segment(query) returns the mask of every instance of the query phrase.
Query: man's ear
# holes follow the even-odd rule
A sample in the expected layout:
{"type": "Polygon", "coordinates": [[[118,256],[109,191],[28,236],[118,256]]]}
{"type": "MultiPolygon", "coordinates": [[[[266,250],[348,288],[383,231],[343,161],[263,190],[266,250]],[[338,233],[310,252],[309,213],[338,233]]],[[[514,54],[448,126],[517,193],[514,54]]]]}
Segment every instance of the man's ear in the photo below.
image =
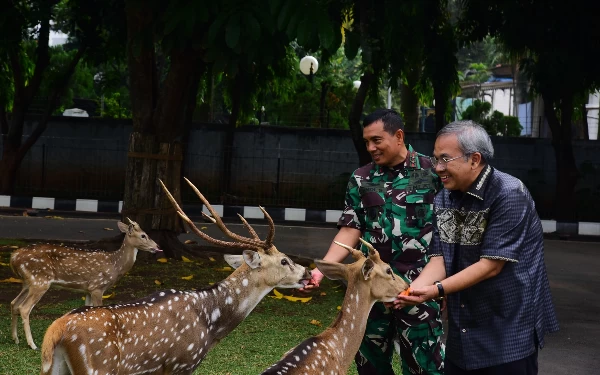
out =
{"type": "Polygon", "coordinates": [[[403,130],[399,129],[398,129],[395,134],[394,136],[396,137],[398,142],[402,144],[404,144],[404,134],[403,130]]]}
{"type": "Polygon", "coordinates": [[[482,155],[478,152],[474,152],[476,153],[471,154],[471,164],[476,167],[480,165],[482,161],[482,155]]]}

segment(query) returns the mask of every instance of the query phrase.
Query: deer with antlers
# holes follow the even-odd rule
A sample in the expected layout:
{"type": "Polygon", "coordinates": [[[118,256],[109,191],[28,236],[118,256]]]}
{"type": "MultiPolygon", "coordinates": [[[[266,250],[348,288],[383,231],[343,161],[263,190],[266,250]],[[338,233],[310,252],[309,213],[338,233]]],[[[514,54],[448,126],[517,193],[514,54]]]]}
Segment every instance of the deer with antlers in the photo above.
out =
{"type": "Polygon", "coordinates": [[[362,252],[339,242],[334,243],[347,249],[356,261],[349,265],[318,260],[314,260],[317,266],[325,276],[331,279],[347,280],[348,284],[346,292],[340,312],[332,325],[319,335],[307,339],[284,355],[282,359],[261,374],[264,375],[298,375],[313,374],[342,375],[346,374],[360,346],[366,327],[368,314],[376,301],[391,302],[402,292],[408,288],[408,284],[393,272],[390,266],[381,260],[378,253],[371,244],[360,238],[369,250],[369,256],[365,257],[362,252]]]}
{"type": "Polygon", "coordinates": [[[163,183],[159,181],[172,204],[191,230],[206,241],[219,246],[244,250],[242,255],[226,255],[225,260],[235,268],[234,272],[225,279],[207,288],[190,291],[171,290],[158,292],[126,304],[76,309],[53,322],[46,333],[42,347],[42,374],[192,374],[211,348],[238,326],[262,299],[267,294],[275,287],[286,288],[302,288],[310,278],[310,273],[302,266],[296,264],[273,245],[275,228],[273,221],[266,211],[261,207],[269,225],[269,232],[265,240],[261,240],[244,218],[239,216],[252,237],[244,237],[230,231],[210,204],[192,183],[186,180],[212,215],[211,219],[233,242],[215,239],[202,232],[183,211],[163,183]]]}
{"type": "Polygon", "coordinates": [[[111,252],[97,250],[93,251],[88,251],[71,247],[48,244],[39,244],[27,246],[16,250],[11,256],[10,265],[14,273],[23,280],[23,286],[21,292],[11,303],[11,324],[12,336],[15,342],[19,343],[17,331],[18,315],[22,319],[27,342],[32,349],[37,349],[32,337],[29,321],[29,316],[33,308],[52,285],[86,292],[86,305],[102,306],[102,294],[117,282],[119,278],[131,269],[136,259],[138,250],[154,253],[160,250],[155,242],[141,229],[137,223],[128,219],[130,224],[118,223],[119,229],[126,234],[119,250],[111,252]]]}

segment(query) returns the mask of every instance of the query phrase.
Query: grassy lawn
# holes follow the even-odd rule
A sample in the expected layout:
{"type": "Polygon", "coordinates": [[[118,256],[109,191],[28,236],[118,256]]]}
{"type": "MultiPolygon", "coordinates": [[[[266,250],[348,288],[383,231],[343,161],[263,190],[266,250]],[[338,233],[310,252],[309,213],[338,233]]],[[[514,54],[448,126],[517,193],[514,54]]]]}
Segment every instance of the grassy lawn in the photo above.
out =
{"type": "MultiPolygon", "coordinates": [[[[320,290],[311,294],[312,299],[305,303],[265,297],[247,319],[209,353],[195,373],[206,375],[257,375],[278,360],[288,350],[308,337],[319,333],[334,321],[345,292],[344,285],[325,279],[320,290]]],[[[105,304],[124,302],[163,289],[198,289],[225,278],[231,271],[222,270],[225,265],[220,254],[207,252],[187,262],[169,259],[167,263],[157,262],[155,258],[140,256],[130,272],[124,276],[109,293],[113,296],[105,300],[105,304]],[[193,276],[190,281],[181,278],[193,276]]],[[[19,346],[13,343],[10,332],[10,302],[20,292],[21,284],[0,282],[0,362],[0,375],[21,375],[40,374],[40,352],[31,350],[26,343],[21,323],[19,319],[19,346]]],[[[39,348],[46,329],[52,321],[71,309],[83,305],[82,293],[51,289],[32,311],[30,321],[34,339],[39,348]]],[[[12,248],[23,244],[9,241],[0,242],[0,281],[15,277],[7,266],[12,248]]],[[[290,290],[278,290],[286,295],[306,296],[290,290]]],[[[348,374],[357,374],[352,366],[348,374]]],[[[294,259],[305,265],[309,264],[305,261],[294,259]]],[[[396,374],[401,373],[396,365],[396,374]]]]}

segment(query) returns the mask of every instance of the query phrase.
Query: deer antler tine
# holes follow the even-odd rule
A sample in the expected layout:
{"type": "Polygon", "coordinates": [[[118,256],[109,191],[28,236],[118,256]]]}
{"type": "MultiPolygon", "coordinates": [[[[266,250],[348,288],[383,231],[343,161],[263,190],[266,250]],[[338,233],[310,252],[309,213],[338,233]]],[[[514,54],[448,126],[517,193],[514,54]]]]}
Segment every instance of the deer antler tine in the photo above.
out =
{"type": "Polygon", "coordinates": [[[243,223],[246,228],[253,237],[255,240],[259,240],[260,242],[260,239],[255,231],[242,215],[238,213],[238,215],[240,219],[243,223]]]}
{"type": "Polygon", "coordinates": [[[209,236],[205,233],[198,229],[191,219],[187,216],[178,204],[175,199],[170,192],[166,187],[163,182],[159,179],[161,185],[168,198],[173,205],[176,209],[178,214],[188,225],[191,230],[197,235],[203,239],[214,244],[225,247],[231,247],[243,249],[246,249],[250,247],[256,250],[259,250],[259,246],[252,244],[248,244],[232,242],[223,241],[215,239],[209,236]]]}
{"type": "Polygon", "coordinates": [[[203,195],[195,186],[191,181],[184,177],[185,180],[204,204],[211,214],[214,220],[213,222],[219,227],[224,234],[233,239],[237,241],[251,245],[254,247],[264,248],[264,243],[261,241],[239,235],[230,231],[223,222],[221,218],[208,201],[203,195]]]}
{"type": "Polygon", "coordinates": [[[371,243],[367,241],[362,238],[359,238],[362,243],[369,249],[369,257],[374,260],[380,260],[380,257],[378,251],[373,247],[371,243]]]}
{"type": "Polygon", "coordinates": [[[271,217],[265,209],[261,206],[259,206],[260,209],[263,213],[267,219],[269,226],[269,231],[265,240],[265,246],[267,249],[271,247],[273,243],[273,239],[275,234],[275,228],[274,223],[271,217]]]}
{"type": "Polygon", "coordinates": [[[134,223],[128,216],[127,219],[128,220],[130,225],[133,225],[134,223]]]}
{"type": "Polygon", "coordinates": [[[351,255],[355,260],[359,260],[365,257],[363,253],[362,252],[347,245],[339,242],[338,241],[334,241],[334,243],[344,248],[349,251],[351,255]]]}
{"type": "Polygon", "coordinates": [[[202,213],[203,217],[211,221],[213,224],[216,223],[216,220],[212,217],[203,212],[202,213]]]}

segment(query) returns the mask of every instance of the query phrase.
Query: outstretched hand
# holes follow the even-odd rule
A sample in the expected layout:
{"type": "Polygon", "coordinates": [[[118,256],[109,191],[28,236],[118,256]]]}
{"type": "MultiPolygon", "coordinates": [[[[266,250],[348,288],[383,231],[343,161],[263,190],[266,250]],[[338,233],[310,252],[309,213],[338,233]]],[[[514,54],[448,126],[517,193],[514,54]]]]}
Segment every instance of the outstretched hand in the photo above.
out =
{"type": "Polygon", "coordinates": [[[304,292],[308,292],[314,289],[320,288],[319,287],[324,275],[316,268],[311,271],[311,278],[308,282],[303,288],[299,289],[299,291],[304,292]]]}
{"type": "Polygon", "coordinates": [[[414,289],[411,288],[407,289],[408,293],[403,292],[398,295],[396,299],[392,304],[394,309],[399,309],[403,308],[407,306],[412,306],[420,304],[428,301],[438,297],[438,288],[434,285],[432,286],[426,286],[414,289]]]}

